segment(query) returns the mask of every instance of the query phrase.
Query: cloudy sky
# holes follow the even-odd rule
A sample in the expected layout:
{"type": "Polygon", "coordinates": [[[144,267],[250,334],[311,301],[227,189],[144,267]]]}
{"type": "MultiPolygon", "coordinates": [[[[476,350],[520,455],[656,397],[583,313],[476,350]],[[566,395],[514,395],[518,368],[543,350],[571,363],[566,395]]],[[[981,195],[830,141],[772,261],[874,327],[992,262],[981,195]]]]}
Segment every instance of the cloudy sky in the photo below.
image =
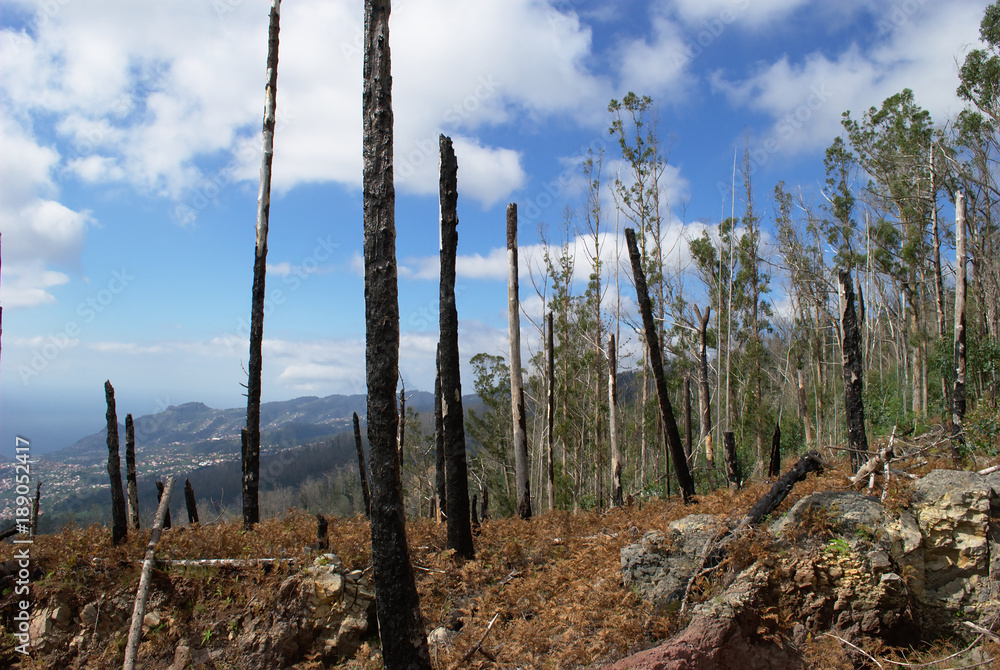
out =
{"type": "MultiPolygon", "coordinates": [[[[506,347],[505,205],[519,203],[523,272],[537,271],[541,239],[559,240],[566,209],[583,209],[581,157],[604,149],[604,181],[618,173],[607,102],[630,91],[654,97],[669,162],[662,189],[669,202],[668,242],[682,271],[687,240],[730,211],[734,150],[751,149],[754,185],[769,224],[768,196],[779,179],[809,195],[821,187],[823,150],[839,132],[842,112],[856,115],[907,86],[940,125],[958,113],[956,63],[978,44],[978,26],[988,0],[809,1],[794,0],[396,0],[391,18],[403,376],[408,388],[430,390],[437,333],[437,137],[442,132],[454,138],[459,166],[458,302],[463,360],[478,352],[503,353],[506,347]]],[[[4,309],[0,389],[1,453],[12,453],[14,433],[32,438],[39,452],[62,447],[102,426],[105,378],[117,386],[119,412],[141,415],[195,399],[219,408],[241,406],[247,351],[269,4],[268,0],[5,0],[0,17],[0,304],[4,309]]],[[[362,1],[290,0],[282,8],[264,355],[264,400],[364,391],[361,159],[362,1]]],[[[526,275],[522,280],[527,348],[538,346],[530,324],[541,304],[526,275]]],[[[581,216],[569,224],[574,249],[588,244],[581,216]]],[[[614,233],[603,238],[602,257],[614,260],[614,233]]],[[[604,221],[614,222],[609,196],[604,221]]],[[[473,390],[467,366],[463,388],[473,390]]]]}

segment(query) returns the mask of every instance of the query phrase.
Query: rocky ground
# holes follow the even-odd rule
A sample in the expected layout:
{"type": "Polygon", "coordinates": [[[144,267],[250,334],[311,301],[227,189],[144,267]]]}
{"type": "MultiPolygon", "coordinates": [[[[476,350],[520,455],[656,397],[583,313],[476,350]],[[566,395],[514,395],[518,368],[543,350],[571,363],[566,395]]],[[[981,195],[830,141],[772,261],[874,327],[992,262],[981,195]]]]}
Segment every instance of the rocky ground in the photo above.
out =
{"type": "MultiPolygon", "coordinates": [[[[948,661],[923,667],[989,667],[999,657],[1000,475],[980,476],[932,459],[916,469],[917,482],[893,476],[883,501],[880,479],[871,497],[848,481],[842,463],[797,485],[788,499],[758,527],[727,534],[771,484],[763,481],[740,491],[717,490],[690,506],[656,501],[600,513],[545,513],[528,522],[506,519],[486,522],[477,537],[477,559],[461,563],[446,549],[444,527],[425,521],[410,523],[409,532],[424,617],[432,642],[432,658],[437,668],[856,668],[948,661]]],[[[219,566],[163,565],[155,573],[138,666],[157,670],[189,668],[379,668],[377,637],[373,635],[368,528],[362,519],[331,521],[329,555],[314,549],[315,519],[299,512],[243,536],[237,523],[176,528],[165,533],[157,556],[166,559],[234,558],[245,562],[219,566]],[[255,558],[283,559],[259,564],[255,558]]],[[[16,652],[13,581],[4,581],[0,612],[4,638],[0,666],[19,668],[120,668],[147,531],[112,549],[107,530],[96,526],[38,538],[33,546],[31,641],[28,656],[16,652]]],[[[0,560],[10,561],[15,547],[3,544],[0,560]]]]}

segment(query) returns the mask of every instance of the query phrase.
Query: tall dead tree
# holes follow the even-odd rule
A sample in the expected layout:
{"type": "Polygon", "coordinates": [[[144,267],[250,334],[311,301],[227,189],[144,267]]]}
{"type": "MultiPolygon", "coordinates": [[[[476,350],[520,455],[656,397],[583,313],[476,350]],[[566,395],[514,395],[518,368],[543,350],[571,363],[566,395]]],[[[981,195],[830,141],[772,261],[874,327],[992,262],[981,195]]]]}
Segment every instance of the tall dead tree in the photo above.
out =
{"type": "Polygon", "coordinates": [[[781,473],[781,465],[780,442],[781,436],[780,427],[780,423],[776,423],[773,435],[769,462],[768,475],[772,477],[778,477],[781,473]]]}
{"type": "Polygon", "coordinates": [[[109,454],[107,467],[111,486],[112,508],[112,535],[113,545],[117,546],[127,535],[126,505],[124,495],[120,468],[119,437],[114,389],[109,380],[105,384],[105,389],[107,408],[106,414],[107,428],[107,443],[109,454]]]}
{"type": "Polygon", "coordinates": [[[271,175],[275,121],[280,0],[272,0],[269,24],[267,66],[267,78],[263,126],[263,149],[257,212],[255,253],[250,332],[249,364],[247,390],[247,439],[242,455],[242,475],[243,527],[249,531],[259,520],[260,424],[261,383],[262,367],[262,350],[267,242],[269,219],[271,175]]]}
{"type": "Polygon", "coordinates": [[[508,307],[512,420],[515,469],[515,484],[517,513],[521,519],[529,519],[532,513],[530,495],[530,471],[529,467],[520,344],[519,293],[517,234],[517,205],[511,202],[507,207],[508,307]]]}
{"type": "Polygon", "coordinates": [[[691,466],[692,464],[692,444],[693,436],[692,413],[692,406],[690,382],[690,376],[685,376],[683,383],[683,406],[685,431],[684,448],[685,458],[691,466]]]}
{"type": "Polygon", "coordinates": [[[42,482],[39,480],[36,484],[36,492],[31,506],[29,523],[30,525],[30,536],[33,537],[37,536],[38,526],[38,517],[40,509],[40,489],[42,482]]]}
{"type": "Polygon", "coordinates": [[[966,210],[965,197],[963,191],[957,191],[956,196],[956,274],[954,344],[954,364],[955,374],[952,398],[953,402],[952,415],[953,455],[957,461],[960,454],[959,447],[965,444],[964,431],[964,416],[966,408],[966,395],[965,391],[966,375],[966,315],[965,311],[967,282],[966,271],[966,210]]]}
{"type": "MultiPolygon", "coordinates": [[[[164,483],[161,481],[156,481],[155,485],[158,493],[157,496],[158,504],[161,502],[164,495],[165,487],[164,483]]],[[[166,529],[171,529],[171,518],[170,511],[168,506],[164,523],[163,528],[166,529]]]]}
{"type": "Polygon", "coordinates": [[[741,487],[742,483],[742,475],[735,442],[735,434],[731,431],[724,432],[724,464],[728,482],[731,489],[737,489],[741,487]]]}
{"type": "Polygon", "coordinates": [[[447,510],[446,501],[447,493],[444,425],[442,411],[441,381],[440,368],[440,343],[436,351],[436,363],[434,413],[435,421],[435,451],[436,479],[435,484],[437,504],[440,515],[447,519],[447,510]]]}
{"type": "Polygon", "coordinates": [[[611,487],[611,504],[615,506],[624,505],[621,477],[622,466],[617,427],[617,354],[615,337],[613,333],[609,335],[608,350],[609,371],[608,384],[609,424],[609,436],[611,447],[612,482],[611,487]]]}
{"type": "Polygon", "coordinates": [[[365,462],[360,424],[358,414],[354,411],[353,416],[354,433],[359,469],[359,476],[363,497],[365,515],[370,518],[371,510],[371,502],[369,488],[368,473],[368,469],[365,462]]]}
{"type": "Polygon", "coordinates": [[[440,163],[439,170],[440,231],[441,248],[440,255],[439,331],[441,360],[440,365],[442,396],[442,412],[445,440],[447,502],[447,543],[461,558],[474,559],[474,550],[471,523],[463,407],[461,390],[457,308],[455,296],[456,262],[458,238],[457,193],[457,161],[451,139],[441,134],[439,138],[440,163]]]}
{"type": "Polygon", "coordinates": [[[704,445],[706,460],[709,469],[714,468],[714,455],[712,443],[711,395],[709,381],[709,372],[707,352],[707,334],[711,310],[711,306],[706,306],[705,311],[701,312],[697,305],[693,305],[699,322],[699,352],[698,369],[700,433],[700,438],[704,445]]]}
{"type": "Polygon", "coordinates": [[[679,432],[669,398],[664,377],[661,351],[641,258],[633,229],[625,228],[625,235],[631,262],[640,310],[644,326],[646,343],[657,392],[662,420],[671,457],[674,461],[677,479],[680,488],[683,502],[689,503],[695,494],[694,483],[689,470],[679,432]]]}
{"type": "Polygon", "coordinates": [[[407,541],[396,440],[398,423],[395,393],[399,370],[399,316],[395,234],[395,196],[393,178],[393,123],[389,37],[390,0],[365,0],[365,20],[363,82],[363,190],[366,334],[367,416],[372,486],[371,497],[371,541],[379,630],[385,668],[431,670],[430,658],[407,541]]]}
{"type": "Polygon", "coordinates": [[[135,451],[134,422],[130,412],[126,417],[125,425],[126,431],[126,472],[127,516],[128,526],[133,530],[139,530],[140,526],[137,487],[135,451]]]}
{"type": "Polygon", "coordinates": [[[184,492],[189,524],[199,523],[199,519],[198,515],[195,495],[189,479],[186,479],[184,492]]]}
{"type": "Polygon", "coordinates": [[[404,466],[405,432],[405,410],[406,406],[405,387],[405,382],[401,382],[401,387],[399,395],[399,422],[398,445],[400,467],[401,473],[404,466]]]}
{"type": "Polygon", "coordinates": [[[839,272],[838,276],[840,315],[842,339],[843,367],[845,394],[845,406],[848,428],[848,444],[852,469],[855,473],[863,459],[867,459],[868,446],[864,423],[865,419],[863,399],[863,368],[860,335],[856,311],[852,277],[849,270],[839,272]]]}
{"type": "Polygon", "coordinates": [[[550,310],[546,318],[546,417],[547,425],[546,430],[548,470],[547,474],[548,486],[548,503],[550,511],[555,509],[554,445],[555,386],[554,373],[554,351],[553,314],[550,310]]]}

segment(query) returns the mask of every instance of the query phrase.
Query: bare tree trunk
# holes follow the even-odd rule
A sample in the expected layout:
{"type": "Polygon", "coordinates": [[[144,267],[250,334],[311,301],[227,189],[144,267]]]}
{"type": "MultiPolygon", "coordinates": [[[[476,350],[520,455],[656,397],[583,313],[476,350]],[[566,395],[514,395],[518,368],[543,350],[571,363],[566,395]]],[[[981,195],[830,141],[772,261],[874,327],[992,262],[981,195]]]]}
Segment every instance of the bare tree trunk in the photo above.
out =
{"type": "Polygon", "coordinates": [[[742,480],[742,475],[736,450],[735,439],[735,433],[727,430],[724,434],[724,461],[727,478],[730,488],[741,488],[742,480]]]}
{"type": "Polygon", "coordinates": [[[805,438],[807,446],[814,448],[819,446],[813,442],[812,427],[812,423],[809,414],[803,370],[797,369],[797,394],[798,410],[804,426],[805,438]]]}
{"type": "Polygon", "coordinates": [[[280,0],[272,0],[269,25],[267,67],[267,78],[263,127],[263,150],[256,227],[256,237],[251,319],[249,361],[247,392],[247,440],[242,462],[243,528],[249,531],[259,520],[259,495],[260,415],[263,329],[267,243],[269,220],[271,173],[275,122],[279,24],[280,20],[280,0]]]}
{"type": "Polygon", "coordinates": [[[40,493],[41,481],[36,482],[36,490],[33,502],[31,507],[29,520],[31,537],[36,537],[38,529],[38,519],[40,504],[40,493]]]}
{"type": "Polygon", "coordinates": [[[142,634],[142,627],[155,559],[155,548],[159,541],[164,525],[164,518],[168,515],[170,499],[174,483],[174,478],[170,476],[159,504],[145,555],[131,621],[124,659],[123,670],[134,670],[137,653],[142,634]]]}
{"type": "Polygon", "coordinates": [[[473,559],[475,553],[472,537],[463,408],[461,392],[459,347],[458,342],[458,319],[454,288],[458,236],[457,195],[457,163],[451,139],[442,135],[439,139],[440,159],[440,178],[439,189],[441,225],[440,282],[440,320],[442,411],[446,444],[447,522],[448,545],[462,558],[473,559]]]}
{"type": "Polygon", "coordinates": [[[699,321],[699,398],[700,436],[704,444],[707,465],[710,470],[714,468],[714,455],[712,447],[711,394],[709,382],[709,371],[707,353],[707,333],[711,310],[707,305],[703,314],[695,304],[695,313],[699,321]]]}
{"type": "Polygon", "coordinates": [[[634,230],[626,228],[625,232],[646,336],[650,362],[655,380],[661,415],[671,455],[675,463],[676,474],[684,503],[689,503],[695,494],[694,485],[684,454],[683,447],[670,402],[663,373],[662,361],[656,329],[652,314],[642,263],[636,243],[634,230]]]}
{"type": "Polygon", "coordinates": [[[941,249],[936,197],[937,190],[936,185],[936,175],[934,161],[934,148],[932,143],[929,151],[930,171],[930,195],[933,250],[933,263],[939,338],[944,339],[946,332],[945,304],[940,247],[941,249]]]}
{"type": "MultiPolygon", "coordinates": [[[[164,494],[165,487],[163,481],[157,481],[155,485],[157,489],[157,498],[159,504],[164,494]]],[[[171,528],[171,517],[170,512],[168,507],[164,524],[164,528],[167,529],[171,528]]]]}
{"type": "Polygon", "coordinates": [[[393,164],[393,124],[389,35],[390,0],[365,0],[365,21],[363,79],[363,184],[366,327],[367,418],[371,467],[371,533],[374,579],[383,662],[388,670],[431,670],[431,663],[407,541],[396,440],[398,423],[395,393],[399,372],[399,310],[395,240],[393,164]]]}
{"type": "Polygon", "coordinates": [[[194,491],[189,479],[186,479],[184,492],[189,524],[199,523],[196,501],[194,491]]]}
{"type": "Polygon", "coordinates": [[[776,423],[772,439],[772,443],[769,462],[768,475],[772,477],[778,477],[781,473],[780,433],[780,424],[776,423]]]}
{"type": "Polygon", "coordinates": [[[685,432],[684,450],[685,458],[688,462],[689,466],[693,466],[692,455],[693,449],[692,401],[691,397],[690,376],[685,376],[683,386],[683,393],[685,432]]]}
{"type": "Polygon", "coordinates": [[[617,354],[615,336],[613,333],[609,336],[608,351],[609,370],[608,387],[609,419],[609,433],[611,448],[612,481],[611,496],[611,504],[615,506],[622,506],[624,502],[621,477],[622,466],[620,449],[618,440],[617,419],[617,354]]]}
{"type": "Polygon", "coordinates": [[[547,425],[546,431],[548,470],[547,474],[548,486],[548,505],[550,510],[555,510],[554,455],[554,434],[555,400],[554,357],[554,338],[553,315],[551,311],[547,314],[546,321],[546,379],[547,411],[546,415],[547,425]]]}
{"type": "Polygon", "coordinates": [[[365,515],[370,518],[371,514],[371,503],[368,478],[368,469],[365,462],[360,424],[358,414],[354,411],[353,416],[354,433],[359,469],[359,476],[363,497],[365,515]]]}
{"type": "Polygon", "coordinates": [[[966,272],[966,215],[965,194],[959,190],[956,194],[956,275],[954,345],[954,367],[955,371],[952,415],[953,455],[956,461],[960,456],[960,447],[965,445],[964,430],[964,416],[966,408],[966,394],[965,390],[966,380],[966,315],[965,310],[967,283],[966,272]]]}
{"type": "Polygon", "coordinates": [[[108,465],[108,472],[110,481],[112,502],[112,538],[114,546],[118,546],[127,536],[126,506],[123,489],[120,469],[119,438],[114,389],[109,381],[105,381],[105,388],[107,410],[106,414],[107,426],[107,444],[109,452],[108,465]]]}
{"type": "Polygon", "coordinates": [[[134,427],[132,416],[130,412],[126,417],[125,425],[126,431],[126,444],[127,518],[129,529],[140,530],[140,524],[138,502],[136,469],[134,427]]]}
{"type": "Polygon", "coordinates": [[[400,470],[402,474],[404,467],[405,430],[405,408],[406,404],[405,391],[405,383],[402,383],[399,398],[399,420],[398,447],[400,470]]]}
{"type": "Polygon", "coordinates": [[[516,489],[516,503],[518,515],[522,519],[528,519],[532,516],[530,493],[530,471],[527,442],[520,343],[519,298],[517,232],[517,205],[511,202],[507,207],[508,304],[510,359],[511,398],[516,489]]]}
{"type": "Polygon", "coordinates": [[[439,343],[436,353],[435,399],[434,403],[435,425],[435,453],[436,475],[435,485],[438,504],[439,515],[447,518],[446,500],[447,496],[446,479],[446,469],[444,425],[442,411],[442,396],[440,367],[441,359],[439,343]]]}
{"type": "Polygon", "coordinates": [[[853,280],[849,271],[840,271],[839,276],[839,293],[845,399],[845,408],[847,416],[848,438],[852,471],[856,472],[863,458],[867,459],[868,446],[864,423],[865,419],[863,400],[863,366],[860,348],[860,336],[854,302],[853,280]]]}

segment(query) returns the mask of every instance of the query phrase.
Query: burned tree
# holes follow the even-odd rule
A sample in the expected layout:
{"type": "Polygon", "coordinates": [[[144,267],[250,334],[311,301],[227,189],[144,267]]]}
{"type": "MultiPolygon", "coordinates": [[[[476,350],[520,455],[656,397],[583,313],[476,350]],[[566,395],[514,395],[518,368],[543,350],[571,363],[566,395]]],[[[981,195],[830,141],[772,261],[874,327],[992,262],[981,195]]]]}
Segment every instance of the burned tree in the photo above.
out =
{"type": "Polygon", "coordinates": [[[512,412],[516,499],[517,513],[521,519],[529,519],[532,515],[530,497],[530,477],[521,362],[520,339],[517,233],[517,205],[511,202],[507,208],[508,303],[508,312],[510,355],[511,401],[512,412]]]}
{"type": "Polygon", "coordinates": [[[863,370],[859,326],[856,312],[852,277],[850,271],[841,271],[838,276],[840,315],[842,339],[843,367],[845,394],[845,404],[848,428],[848,442],[852,471],[856,472],[861,463],[862,456],[867,458],[868,447],[864,423],[865,419],[863,400],[863,370]]]}
{"type": "Polygon", "coordinates": [[[134,425],[131,413],[126,416],[125,426],[126,430],[126,472],[127,514],[128,526],[133,530],[140,530],[136,471],[134,425]]]}
{"type": "Polygon", "coordinates": [[[548,505],[550,510],[555,510],[554,440],[555,396],[554,359],[553,314],[550,310],[546,319],[546,391],[546,416],[547,426],[546,430],[547,452],[548,505]]]}
{"type": "Polygon", "coordinates": [[[625,232],[645,334],[646,345],[657,391],[661,416],[671,457],[675,464],[676,474],[683,501],[688,504],[695,493],[694,483],[689,470],[679,432],[668,395],[663,370],[662,357],[645,276],[634,230],[626,227],[625,232]]]}
{"type": "Polygon", "coordinates": [[[440,226],[440,269],[439,328],[441,362],[442,412],[445,440],[447,500],[447,545],[463,558],[472,559],[474,554],[469,501],[463,406],[461,392],[457,305],[455,299],[455,288],[457,245],[457,163],[451,139],[443,135],[439,137],[440,160],[439,172],[440,226]]]}
{"type": "Polygon", "coordinates": [[[267,78],[263,127],[263,151],[258,202],[250,332],[249,363],[247,390],[247,435],[242,453],[242,473],[243,527],[249,531],[259,520],[260,419],[263,329],[267,243],[269,220],[271,175],[275,121],[280,0],[272,0],[269,24],[267,66],[267,78]]]}
{"type": "Polygon", "coordinates": [[[735,434],[731,431],[724,432],[724,462],[727,479],[729,483],[730,488],[740,488],[742,483],[742,475],[735,444],[735,434]]]}
{"type": "Polygon", "coordinates": [[[199,519],[194,491],[189,479],[186,479],[184,493],[189,525],[199,523],[199,519]]]}
{"type": "Polygon", "coordinates": [[[608,350],[609,371],[608,384],[609,419],[609,433],[611,448],[612,482],[611,487],[611,504],[615,506],[624,505],[621,477],[622,473],[621,454],[618,440],[617,421],[617,353],[614,333],[609,335],[608,350]]]}
{"type": "Polygon", "coordinates": [[[38,519],[40,508],[40,490],[42,482],[38,481],[36,484],[36,492],[31,506],[29,522],[30,526],[30,536],[33,537],[37,536],[38,526],[38,519]]]}
{"type": "Polygon", "coordinates": [[[446,487],[445,446],[444,426],[442,410],[440,363],[440,343],[436,350],[436,363],[434,411],[435,427],[435,488],[439,515],[447,519],[447,508],[446,503],[447,491],[446,487]]]}
{"type": "Polygon", "coordinates": [[[110,480],[112,503],[112,539],[115,546],[125,539],[127,532],[126,507],[120,470],[119,437],[114,390],[109,380],[105,382],[105,389],[107,408],[106,416],[107,424],[107,443],[109,454],[107,467],[110,480]]]}
{"type": "MultiPolygon", "coordinates": [[[[155,485],[157,489],[157,495],[158,505],[162,500],[164,495],[165,487],[164,483],[161,481],[156,481],[155,485]]],[[[164,529],[171,529],[171,516],[168,504],[166,511],[166,515],[163,524],[164,529]]]]}
{"type": "Polygon", "coordinates": [[[965,391],[966,375],[966,316],[965,312],[966,294],[966,226],[965,195],[960,190],[956,195],[956,278],[955,301],[954,352],[954,376],[952,417],[953,455],[956,460],[960,457],[960,447],[965,445],[964,428],[964,416],[966,408],[966,395],[965,391]]]}
{"type": "Polygon", "coordinates": [[[359,466],[359,476],[363,496],[365,515],[370,517],[371,503],[369,490],[368,471],[366,466],[363,448],[362,439],[358,414],[354,411],[353,416],[353,421],[355,441],[359,466]]]}
{"type": "Polygon", "coordinates": [[[780,423],[776,423],[775,428],[773,433],[768,472],[768,476],[777,477],[781,474],[781,465],[780,442],[781,438],[780,423]]]}
{"type": "Polygon", "coordinates": [[[371,495],[371,541],[379,630],[384,664],[387,669],[431,669],[431,664],[406,535],[399,460],[396,445],[398,422],[395,393],[399,370],[399,314],[395,235],[395,198],[393,178],[393,124],[389,35],[390,0],[366,0],[363,77],[363,198],[366,331],[367,418],[372,486],[371,495]]]}

